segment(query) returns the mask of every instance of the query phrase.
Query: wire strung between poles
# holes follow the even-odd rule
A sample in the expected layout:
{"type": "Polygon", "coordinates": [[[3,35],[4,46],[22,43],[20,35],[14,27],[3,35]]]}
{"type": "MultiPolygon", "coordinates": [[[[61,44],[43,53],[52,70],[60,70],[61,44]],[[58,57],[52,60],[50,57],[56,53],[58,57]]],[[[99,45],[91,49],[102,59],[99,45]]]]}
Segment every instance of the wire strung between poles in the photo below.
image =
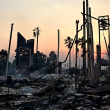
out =
{"type": "Polygon", "coordinates": [[[87,14],[85,14],[81,12],[81,14],[87,15],[88,16],[99,21],[100,22],[102,22],[106,24],[110,25],[110,24],[105,22],[105,21],[99,19],[87,14]]]}
{"type": "MultiPolygon", "coordinates": [[[[69,51],[65,60],[59,64],[55,66],[50,70],[36,80],[39,80],[44,76],[53,70],[58,66],[61,64],[65,63],[66,62],[69,55],[74,42],[75,42],[76,38],[76,37],[78,33],[75,35],[75,36],[72,44],[69,51]]],[[[85,22],[82,26],[81,24],[81,29],[77,31],[79,32],[83,29],[83,25],[84,25],[88,22],[85,22]]]]}

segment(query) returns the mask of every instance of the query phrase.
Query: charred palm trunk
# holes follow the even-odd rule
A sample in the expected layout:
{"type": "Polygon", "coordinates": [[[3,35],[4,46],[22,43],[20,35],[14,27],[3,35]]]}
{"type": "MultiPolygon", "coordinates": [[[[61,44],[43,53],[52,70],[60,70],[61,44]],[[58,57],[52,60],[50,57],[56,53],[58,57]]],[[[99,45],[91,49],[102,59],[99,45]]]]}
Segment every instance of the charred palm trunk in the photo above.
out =
{"type": "Polygon", "coordinates": [[[38,48],[38,33],[37,35],[37,39],[36,50],[36,71],[38,69],[37,64],[37,62],[38,58],[37,60],[38,48]]]}
{"type": "Polygon", "coordinates": [[[71,53],[70,51],[69,58],[69,74],[72,74],[70,73],[71,71],[71,53]]]}

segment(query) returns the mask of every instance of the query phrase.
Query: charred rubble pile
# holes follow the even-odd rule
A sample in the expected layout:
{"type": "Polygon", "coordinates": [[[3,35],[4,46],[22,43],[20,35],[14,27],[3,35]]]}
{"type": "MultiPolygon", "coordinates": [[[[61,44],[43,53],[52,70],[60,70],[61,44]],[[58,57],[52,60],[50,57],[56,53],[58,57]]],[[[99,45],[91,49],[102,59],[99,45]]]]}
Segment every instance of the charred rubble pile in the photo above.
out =
{"type": "MultiPolygon", "coordinates": [[[[78,89],[75,89],[75,79],[73,76],[65,75],[59,74],[61,75],[51,74],[47,74],[47,75],[39,80],[35,80],[37,79],[34,77],[27,78],[24,80],[19,80],[19,82],[18,82],[14,79],[12,79],[12,83],[7,87],[7,83],[2,81],[2,83],[0,87],[0,110],[110,110],[110,86],[107,82],[103,81],[104,82],[97,81],[93,83],[87,83],[86,85],[82,85],[82,91],[78,91],[81,90],[78,86],[78,83],[77,85],[78,89]],[[9,93],[8,95],[8,91],[9,89],[9,93]]],[[[79,82],[81,83],[79,85],[84,83],[79,82]]]]}

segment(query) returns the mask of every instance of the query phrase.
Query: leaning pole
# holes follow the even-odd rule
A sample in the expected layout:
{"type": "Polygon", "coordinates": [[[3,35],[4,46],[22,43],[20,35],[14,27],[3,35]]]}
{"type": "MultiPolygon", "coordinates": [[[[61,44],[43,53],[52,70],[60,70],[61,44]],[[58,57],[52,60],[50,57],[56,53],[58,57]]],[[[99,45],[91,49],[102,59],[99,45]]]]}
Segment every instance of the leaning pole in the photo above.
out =
{"type": "Polygon", "coordinates": [[[14,24],[12,22],[11,27],[10,38],[9,43],[8,52],[7,59],[6,72],[6,76],[7,78],[8,68],[8,63],[10,50],[11,42],[12,34],[13,26],[14,24]]]}

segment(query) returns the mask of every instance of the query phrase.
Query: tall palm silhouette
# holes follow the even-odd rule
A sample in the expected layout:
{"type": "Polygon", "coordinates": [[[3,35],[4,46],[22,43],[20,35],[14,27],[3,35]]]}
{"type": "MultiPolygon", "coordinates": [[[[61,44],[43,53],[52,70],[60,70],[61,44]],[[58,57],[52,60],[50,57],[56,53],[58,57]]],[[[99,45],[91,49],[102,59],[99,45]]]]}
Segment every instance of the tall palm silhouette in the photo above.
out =
{"type": "Polygon", "coordinates": [[[37,39],[36,52],[36,71],[37,69],[37,59],[38,47],[38,41],[39,31],[39,27],[38,27],[33,30],[34,32],[33,31],[33,35],[35,38],[37,34],[37,39]]]}
{"type": "MultiPolygon", "coordinates": [[[[73,39],[71,39],[68,35],[67,39],[64,39],[65,41],[64,45],[65,43],[68,48],[69,50],[71,48],[73,39]]],[[[69,59],[69,71],[71,68],[71,52],[70,50],[69,59]]]]}

